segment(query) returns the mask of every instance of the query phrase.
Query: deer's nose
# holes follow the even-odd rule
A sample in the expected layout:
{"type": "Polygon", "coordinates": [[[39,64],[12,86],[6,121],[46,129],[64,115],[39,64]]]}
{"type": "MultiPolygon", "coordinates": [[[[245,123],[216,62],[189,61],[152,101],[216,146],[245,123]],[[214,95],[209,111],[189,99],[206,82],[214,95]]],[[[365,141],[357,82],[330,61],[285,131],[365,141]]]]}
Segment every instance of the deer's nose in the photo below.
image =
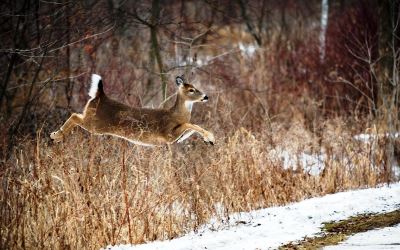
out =
{"type": "Polygon", "coordinates": [[[203,101],[208,101],[209,97],[208,99],[208,96],[204,96],[203,99],[203,101]]]}

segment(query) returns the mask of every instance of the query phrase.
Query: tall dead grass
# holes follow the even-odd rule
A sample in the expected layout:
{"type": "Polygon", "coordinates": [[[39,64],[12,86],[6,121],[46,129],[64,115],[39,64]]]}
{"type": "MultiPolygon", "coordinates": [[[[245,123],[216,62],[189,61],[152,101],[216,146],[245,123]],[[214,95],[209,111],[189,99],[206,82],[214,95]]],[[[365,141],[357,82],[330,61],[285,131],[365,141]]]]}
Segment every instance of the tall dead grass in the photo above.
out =
{"type": "MultiPolygon", "coordinates": [[[[315,144],[317,138],[306,130],[300,122],[288,128],[273,122],[270,128],[263,128],[257,133],[240,128],[225,134],[219,131],[217,145],[211,148],[198,140],[191,140],[182,145],[154,148],[136,146],[122,140],[105,136],[92,136],[78,128],[60,144],[52,144],[45,133],[39,131],[35,140],[23,142],[14,152],[12,160],[5,163],[1,176],[1,248],[97,249],[110,244],[137,243],[159,239],[171,239],[191,230],[195,230],[212,218],[228,222],[230,213],[277,205],[350,188],[373,186],[383,181],[384,171],[371,156],[371,152],[367,145],[356,141],[337,126],[324,126],[324,137],[320,143],[315,144]],[[272,157],[267,152],[282,148],[292,153],[325,151],[325,168],[319,175],[313,176],[299,166],[284,166],[282,158],[272,157]]],[[[346,125],[342,120],[335,120],[336,124],[346,125]]]]}

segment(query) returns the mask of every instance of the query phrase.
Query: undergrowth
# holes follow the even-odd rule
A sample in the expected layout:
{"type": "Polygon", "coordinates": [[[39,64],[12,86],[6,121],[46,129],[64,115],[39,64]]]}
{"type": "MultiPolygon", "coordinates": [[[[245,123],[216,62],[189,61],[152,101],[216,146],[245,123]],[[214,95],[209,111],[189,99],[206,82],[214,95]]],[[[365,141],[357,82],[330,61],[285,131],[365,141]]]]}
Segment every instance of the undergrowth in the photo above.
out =
{"type": "Polygon", "coordinates": [[[81,129],[76,129],[61,143],[55,144],[50,141],[46,133],[39,131],[35,140],[22,142],[14,152],[12,160],[6,162],[1,175],[2,187],[1,192],[1,242],[3,247],[10,246],[21,248],[99,248],[110,244],[137,243],[159,239],[171,239],[198,228],[212,218],[226,221],[230,213],[284,204],[328,193],[360,187],[372,187],[385,180],[386,173],[371,155],[369,145],[353,139],[326,126],[324,133],[323,146],[314,145],[315,138],[312,133],[299,133],[306,130],[299,124],[286,128],[273,123],[271,127],[273,133],[268,133],[266,128],[257,133],[240,128],[229,134],[218,134],[217,144],[213,147],[203,144],[200,138],[190,140],[183,144],[151,148],[136,146],[123,140],[106,136],[90,135],[81,129]],[[317,175],[312,175],[299,164],[286,166],[279,154],[269,154],[272,150],[296,154],[302,152],[325,152],[324,169],[317,175]]]}

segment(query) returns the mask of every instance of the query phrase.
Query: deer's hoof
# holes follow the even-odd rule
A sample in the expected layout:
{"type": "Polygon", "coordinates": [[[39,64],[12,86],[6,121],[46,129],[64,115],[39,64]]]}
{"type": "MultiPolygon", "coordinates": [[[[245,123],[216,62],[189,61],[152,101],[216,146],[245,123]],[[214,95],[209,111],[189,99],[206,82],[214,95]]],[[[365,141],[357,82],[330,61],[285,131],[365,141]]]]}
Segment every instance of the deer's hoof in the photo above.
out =
{"type": "Polygon", "coordinates": [[[207,143],[211,145],[214,145],[215,143],[215,139],[214,135],[210,132],[208,132],[206,136],[204,141],[206,142],[204,143],[207,143]]]}

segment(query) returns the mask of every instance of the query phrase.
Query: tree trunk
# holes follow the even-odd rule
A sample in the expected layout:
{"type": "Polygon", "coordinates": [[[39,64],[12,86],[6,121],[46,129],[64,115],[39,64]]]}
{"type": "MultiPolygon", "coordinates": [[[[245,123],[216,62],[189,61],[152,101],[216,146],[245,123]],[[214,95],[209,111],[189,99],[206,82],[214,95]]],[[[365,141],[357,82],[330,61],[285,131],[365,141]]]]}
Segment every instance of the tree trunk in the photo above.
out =
{"type": "Polygon", "coordinates": [[[399,82],[399,72],[397,68],[397,63],[398,40],[397,36],[399,32],[397,27],[399,19],[399,3],[395,0],[383,0],[379,2],[379,39],[378,43],[379,47],[379,53],[380,61],[378,74],[379,88],[378,102],[379,104],[379,115],[377,119],[384,120],[387,134],[386,138],[385,153],[385,174],[384,179],[386,182],[390,182],[394,158],[394,140],[393,136],[395,132],[397,117],[396,111],[399,82]]]}
{"type": "Polygon", "coordinates": [[[257,34],[257,33],[250,19],[247,14],[246,10],[246,6],[243,0],[237,0],[240,7],[242,18],[243,18],[248,30],[249,30],[250,33],[256,41],[258,46],[261,46],[262,44],[262,40],[260,34],[257,34]]]}
{"type": "Polygon", "coordinates": [[[14,68],[17,58],[17,54],[16,49],[17,49],[26,29],[26,20],[23,20],[24,16],[23,14],[28,12],[27,7],[28,1],[26,0],[23,5],[20,15],[18,15],[18,17],[13,37],[13,43],[14,41],[12,54],[7,68],[7,72],[5,76],[2,80],[0,90],[0,109],[2,106],[3,100],[5,96],[8,85],[10,80],[11,74],[14,68]],[[21,30],[21,26],[22,24],[22,28],[21,30]]]}
{"type": "MultiPolygon", "coordinates": [[[[70,108],[73,92],[74,83],[71,80],[71,69],[70,56],[71,58],[70,46],[66,46],[66,77],[67,77],[66,81],[65,92],[67,103],[67,107],[70,108]]],[[[69,3],[65,0],[66,8],[65,12],[66,18],[66,44],[70,44],[70,20],[69,22],[70,14],[70,10],[69,12],[70,7],[69,3]]]]}
{"type": "Polygon", "coordinates": [[[151,46],[152,52],[156,60],[158,65],[161,82],[162,97],[163,101],[166,99],[167,95],[166,87],[167,85],[167,80],[165,75],[163,63],[160,49],[157,35],[158,29],[159,16],[160,12],[159,0],[153,0],[152,5],[152,14],[150,30],[151,34],[151,46]]]}
{"type": "Polygon", "coordinates": [[[320,39],[319,37],[320,43],[320,59],[321,63],[323,63],[325,59],[326,49],[326,32],[328,24],[329,4],[328,0],[321,0],[321,24],[320,39]]]}

